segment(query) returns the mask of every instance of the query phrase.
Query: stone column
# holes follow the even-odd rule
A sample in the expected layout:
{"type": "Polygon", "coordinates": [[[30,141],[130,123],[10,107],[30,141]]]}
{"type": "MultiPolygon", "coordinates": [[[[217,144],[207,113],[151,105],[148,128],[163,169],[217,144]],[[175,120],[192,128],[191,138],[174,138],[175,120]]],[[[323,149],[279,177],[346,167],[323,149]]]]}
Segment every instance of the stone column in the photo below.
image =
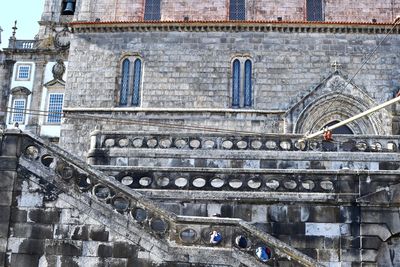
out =
{"type": "Polygon", "coordinates": [[[38,115],[36,110],[40,110],[40,104],[42,96],[43,87],[43,83],[45,71],[45,67],[47,63],[46,61],[36,61],[36,65],[33,83],[32,93],[30,106],[28,108],[35,111],[32,112],[34,113],[29,115],[29,119],[27,124],[25,128],[26,130],[38,135],[40,131],[39,125],[38,123],[39,119],[39,115],[38,115]]]}
{"type": "Polygon", "coordinates": [[[5,128],[6,122],[6,115],[8,98],[10,93],[10,85],[12,74],[12,72],[15,61],[7,60],[6,61],[5,56],[4,54],[0,54],[0,128],[5,128]]]}

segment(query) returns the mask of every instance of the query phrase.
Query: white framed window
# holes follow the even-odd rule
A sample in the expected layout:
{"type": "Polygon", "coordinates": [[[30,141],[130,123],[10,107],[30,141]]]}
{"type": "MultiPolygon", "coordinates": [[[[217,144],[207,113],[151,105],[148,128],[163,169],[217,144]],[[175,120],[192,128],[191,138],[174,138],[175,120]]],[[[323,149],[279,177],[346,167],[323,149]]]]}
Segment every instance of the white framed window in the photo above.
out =
{"type": "Polygon", "coordinates": [[[30,80],[31,69],[31,65],[29,64],[18,64],[17,67],[17,71],[16,80],[23,80],[27,81],[30,80]]]}
{"type": "Polygon", "coordinates": [[[50,93],[48,96],[48,111],[47,118],[46,122],[50,124],[57,124],[61,123],[62,114],[63,102],[64,94],[62,93],[50,93]]]}
{"type": "Polygon", "coordinates": [[[14,123],[17,122],[21,124],[24,124],[25,117],[24,114],[25,114],[26,100],[24,99],[14,99],[13,101],[12,108],[12,112],[11,119],[10,123],[14,123]]]}

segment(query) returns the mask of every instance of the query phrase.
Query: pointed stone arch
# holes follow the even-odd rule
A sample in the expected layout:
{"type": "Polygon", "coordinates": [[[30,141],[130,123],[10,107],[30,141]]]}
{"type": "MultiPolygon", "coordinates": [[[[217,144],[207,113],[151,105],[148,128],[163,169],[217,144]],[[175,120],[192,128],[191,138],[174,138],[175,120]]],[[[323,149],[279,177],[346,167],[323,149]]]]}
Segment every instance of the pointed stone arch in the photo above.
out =
{"type": "MultiPolygon", "coordinates": [[[[314,132],[319,130],[332,121],[342,121],[360,113],[370,108],[378,105],[366,92],[351,83],[347,83],[338,70],[327,78],[286,112],[285,117],[285,128],[286,132],[301,133],[314,132]]],[[[347,125],[355,134],[378,135],[388,135],[391,131],[391,114],[383,109],[363,118],[361,118],[347,125]]]]}

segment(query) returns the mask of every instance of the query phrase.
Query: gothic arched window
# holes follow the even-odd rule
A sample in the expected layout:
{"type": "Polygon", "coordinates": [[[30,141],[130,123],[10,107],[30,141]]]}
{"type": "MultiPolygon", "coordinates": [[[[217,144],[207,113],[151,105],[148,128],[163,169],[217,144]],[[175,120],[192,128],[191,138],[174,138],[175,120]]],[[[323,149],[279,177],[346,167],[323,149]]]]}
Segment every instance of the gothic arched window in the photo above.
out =
{"type": "Polygon", "coordinates": [[[136,56],[127,56],[122,60],[121,69],[121,82],[119,92],[119,106],[140,106],[141,98],[142,75],[143,61],[139,56],[135,55],[136,56]]]}
{"type": "Polygon", "coordinates": [[[132,100],[132,106],[139,106],[140,100],[140,91],[141,73],[141,66],[142,64],[140,59],[139,58],[135,60],[134,65],[133,91],[132,100]]]}
{"type": "Polygon", "coordinates": [[[122,77],[121,81],[120,98],[120,103],[119,101],[120,106],[126,106],[129,92],[129,81],[130,67],[130,63],[129,59],[125,59],[122,64],[122,77]]]}
{"type": "Polygon", "coordinates": [[[145,3],[145,9],[144,16],[144,20],[159,20],[161,19],[160,4],[160,0],[146,0],[145,3]]]}
{"type": "Polygon", "coordinates": [[[245,20],[245,0],[230,0],[229,13],[229,19],[232,20],[245,20]]]}
{"type": "Polygon", "coordinates": [[[237,57],[233,60],[232,65],[232,107],[234,108],[247,107],[251,107],[253,104],[253,99],[252,76],[252,61],[248,57],[244,56],[242,57],[237,57]]]}
{"type": "Polygon", "coordinates": [[[252,63],[249,59],[245,61],[245,68],[244,89],[244,106],[246,107],[250,107],[252,104],[252,63]]]}
{"type": "Polygon", "coordinates": [[[307,0],[306,3],[307,17],[307,21],[322,21],[324,20],[323,5],[323,0],[307,0]]]}

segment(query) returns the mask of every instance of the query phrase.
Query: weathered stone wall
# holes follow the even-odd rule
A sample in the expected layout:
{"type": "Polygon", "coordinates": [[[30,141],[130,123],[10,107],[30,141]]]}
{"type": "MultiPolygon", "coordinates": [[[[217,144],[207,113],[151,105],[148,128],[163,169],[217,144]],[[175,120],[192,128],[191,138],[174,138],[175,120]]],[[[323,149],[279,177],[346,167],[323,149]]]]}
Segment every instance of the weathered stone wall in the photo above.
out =
{"type": "MultiPolygon", "coordinates": [[[[269,110],[286,110],[299,100],[301,96],[310,91],[332,72],[331,63],[336,60],[341,64],[344,75],[352,76],[358,69],[365,58],[385,35],[381,34],[339,34],[317,33],[239,32],[139,32],[76,34],[72,43],[68,76],[66,107],[115,107],[120,83],[120,58],[125,53],[137,53],[143,58],[142,107],[161,108],[231,108],[231,59],[238,55],[249,55],[253,61],[254,109],[269,110]]],[[[371,60],[354,79],[353,83],[364,91],[378,103],[393,97],[394,86],[398,85],[400,59],[399,55],[400,39],[397,35],[391,35],[379,48],[371,60]]]]}
{"type": "MultiPolygon", "coordinates": [[[[325,0],[324,5],[325,21],[368,22],[372,22],[373,18],[380,22],[392,22],[399,13],[399,1],[384,0],[380,1],[364,0],[360,2],[356,2],[349,0],[334,1],[332,0],[325,0]]],[[[115,21],[142,20],[144,15],[144,0],[107,1],[103,0],[94,2],[87,0],[78,2],[75,17],[76,20],[94,20],[99,17],[102,21],[115,21]],[[103,12],[107,10],[110,12],[103,12]]],[[[161,20],[183,20],[186,15],[191,20],[227,20],[229,17],[229,0],[208,1],[199,1],[195,0],[187,1],[182,0],[178,1],[166,0],[161,0],[161,20]]],[[[296,21],[302,21],[306,20],[306,1],[302,0],[279,1],[263,0],[257,0],[255,1],[246,1],[246,20],[276,20],[280,16],[283,20],[296,21]]],[[[60,8],[58,4],[52,6],[48,3],[46,7],[54,10],[58,15],[60,8]]],[[[49,14],[48,9],[45,14],[49,14]]]]}

